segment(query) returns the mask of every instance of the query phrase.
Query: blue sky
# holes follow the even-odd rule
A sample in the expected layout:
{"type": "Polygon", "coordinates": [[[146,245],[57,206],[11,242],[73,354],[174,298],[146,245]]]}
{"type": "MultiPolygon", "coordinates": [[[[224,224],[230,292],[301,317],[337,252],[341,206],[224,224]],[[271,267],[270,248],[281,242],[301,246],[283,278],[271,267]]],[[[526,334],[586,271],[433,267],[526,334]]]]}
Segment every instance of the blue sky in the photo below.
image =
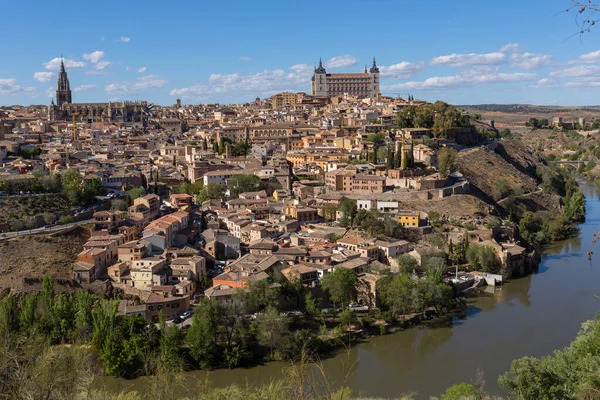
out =
{"type": "Polygon", "coordinates": [[[64,55],[75,102],[96,102],[145,99],[160,104],[173,104],[178,96],[187,104],[214,102],[227,103],[248,101],[286,90],[310,92],[310,79],[313,67],[321,56],[329,72],[360,71],[376,57],[382,72],[381,90],[387,96],[412,94],[417,98],[433,101],[439,99],[456,104],[494,103],[523,103],[571,105],[600,104],[597,90],[600,86],[600,30],[566,39],[578,30],[574,12],[559,12],[570,6],[570,0],[432,0],[428,1],[382,0],[192,1],[60,1],[3,1],[0,55],[0,104],[47,104],[54,95],[59,56],[64,55]]]}

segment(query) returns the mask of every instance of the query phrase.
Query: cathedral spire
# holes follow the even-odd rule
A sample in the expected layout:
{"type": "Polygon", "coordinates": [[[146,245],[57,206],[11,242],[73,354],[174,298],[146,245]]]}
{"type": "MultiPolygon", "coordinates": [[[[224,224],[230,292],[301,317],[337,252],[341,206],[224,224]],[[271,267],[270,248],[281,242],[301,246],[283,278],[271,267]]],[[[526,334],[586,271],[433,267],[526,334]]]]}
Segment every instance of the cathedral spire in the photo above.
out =
{"type": "Polygon", "coordinates": [[[376,60],[374,56],[373,58],[373,62],[372,66],[370,70],[371,73],[379,73],[379,69],[376,64],[376,60]]]}
{"type": "Polygon", "coordinates": [[[58,75],[58,82],[56,94],[57,106],[60,107],[65,103],[71,103],[72,101],[70,86],[67,73],[64,64],[64,60],[61,53],[61,60],[60,71],[58,75]]]}

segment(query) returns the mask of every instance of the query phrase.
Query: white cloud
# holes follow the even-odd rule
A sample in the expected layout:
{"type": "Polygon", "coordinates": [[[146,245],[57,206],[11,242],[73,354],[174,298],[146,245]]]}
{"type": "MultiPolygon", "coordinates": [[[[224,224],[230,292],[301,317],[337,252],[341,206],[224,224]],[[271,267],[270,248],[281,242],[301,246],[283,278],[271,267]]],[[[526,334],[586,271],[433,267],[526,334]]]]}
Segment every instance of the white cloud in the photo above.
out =
{"type": "Polygon", "coordinates": [[[535,85],[531,85],[530,87],[537,88],[545,88],[556,87],[557,85],[553,83],[554,82],[550,79],[546,78],[543,78],[539,80],[538,81],[535,85]]]}
{"type": "Polygon", "coordinates": [[[104,57],[105,53],[102,51],[97,50],[93,52],[88,54],[84,52],[83,57],[84,59],[89,61],[94,64],[97,63],[104,57]]]}
{"type": "Polygon", "coordinates": [[[100,62],[96,63],[96,69],[99,70],[104,70],[107,66],[111,65],[111,62],[107,61],[98,61],[100,62]]]}
{"type": "Polygon", "coordinates": [[[515,68],[530,69],[539,68],[550,63],[552,60],[552,55],[529,53],[525,53],[521,54],[511,54],[511,67],[515,68]]]}
{"type": "Polygon", "coordinates": [[[480,70],[474,69],[462,72],[456,75],[439,77],[441,76],[430,77],[423,81],[419,81],[400,83],[383,87],[381,91],[390,92],[404,90],[428,90],[432,91],[441,90],[459,87],[465,87],[476,86],[481,84],[498,83],[506,83],[532,80],[536,78],[538,74],[530,73],[513,73],[491,72],[485,73],[480,70]]]}
{"type": "Polygon", "coordinates": [[[95,87],[98,85],[96,84],[83,84],[73,89],[76,92],[84,91],[95,87]]]}
{"type": "MultiPolygon", "coordinates": [[[[84,67],[87,65],[85,62],[72,60],[73,59],[63,59],[64,64],[66,69],[75,68],[79,68],[84,67]]],[[[57,57],[47,62],[43,63],[44,67],[49,70],[59,70],[61,63],[61,57],[57,57]]]]}
{"type": "Polygon", "coordinates": [[[124,43],[126,43],[130,41],[130,37],[125,37],[121,36],[119,40],[124,43]]]}
{"type": "Polygon", "coordinates": [[[242,61],[251,61],[251,58],[246,56],[241,56],[238,58],[242,61]]]}
{"type": "Polygon", "coordinates": [[[136,71],[139,73],[143,73],[146,72],[147,68],[148,67],[144,66],[140,68],[136,71]]]}
{"type": "Polygon", "coordinates": [[[54,72],[35,72],[33,76],[35,80],[39,81],[40,82],[47,82],[51,80],[54,76],[55,75],[54,72]]]}
{"type": "Polygon", "coordinates": [[[581,63],[595,63],[600,62],[600,50],[592,52],[588,53],[587,53],[580,56],[575,60],[573,60],[569,62],[570,64],[581,63]]]}
{"type": "Polygon", "coordinates": [[[585,66],[583,65],[579,65],[577,66],[571,67],[564,69],[556,71],[551,72],[549,76],[558,77],[584,77],[597,76],[600,72],[600,66],[590,65],[585,66]]]}
{"type": "Polygon", "coordinates": [[[325,67],[328,68],[342,68],[356,65],[359,61],[359,59],[349,54],[345,54],[347,55],[337,56],[333,57],[327,61],[325,67]]]}
{"type": "Polygon", "coordinates": [[[508,43],[507,45],[503,46],[500,50],[500,52],[507,53],[520,53],[522,50],[522,48],[520,44],[516,43],[508,43]]]}
{"type": "Polygon", "coordinates": [[[155,75],[149,75],[137,78],[135,81],[131,81],[119,82],[111,83],[105,86],[105,91],[110,94],[121,95],[126,95],[134,93],[140,90],[151,89],[156,89],[161,88],[169,82],[163,79],[159,76],[155,75]]]}
{"type": "Polygon", "coordinates": [[[381,77],[398,78],[406,78],[420,71],[424,68],[425,64],[421,62],[413,63],[404,61],[399,63],[388,66],[379,66],[381,77]]]}
{"type": "Polygon", "coordinates": [[[93,52],[88,54],[83,54],[83,58],[89,61],[93,64],[95,65],[95,69],[100,71],[105,69],[107,67],[113,63],[110,62],[102,59],[105,55],[104,51],[97,50],[93,52]]]}
{"type": "Polygon", "coordinates": [[[28,87],[24,88],[17,84],[15,78],[9,78],[7,79],[0,79],[0,95],[29,94],[35,92],[36,89],[33,87],[28,87]]]}
{"type": "Polygon", "coordinates": [[[266,70],[262,72],[250,74],[214,74],[210,75],[208,82],[196,84],[189,87],[171,89],[170,95],[185,98],[207,98],[215,95],[234,94],[246,94],[257,95],[263,97],[282,91],[305,89],[310,83],[310,79],[314,68],[306,64],[298,64],[292,66],[287,70],[266,70]]]}
{"type": "Polygon", "coordinates": [[[492,52],[494,53],[480,54],[473,53],[467,54],[453,54],[436,57],[431,60],[431,65],[447,65],[453,67],[458,67],[478,65],[496,65],[503,64],[507,58],[506,54],[498,52],[492,52]]]}
{"type": "Polygon", "coordinates": [[[600,79],[595,78],[599,80],[587,79],[576,79],[575,81],[571,81],[564,84],[565,87],[570,88],[595,88],[600,87],[600,79]]]}

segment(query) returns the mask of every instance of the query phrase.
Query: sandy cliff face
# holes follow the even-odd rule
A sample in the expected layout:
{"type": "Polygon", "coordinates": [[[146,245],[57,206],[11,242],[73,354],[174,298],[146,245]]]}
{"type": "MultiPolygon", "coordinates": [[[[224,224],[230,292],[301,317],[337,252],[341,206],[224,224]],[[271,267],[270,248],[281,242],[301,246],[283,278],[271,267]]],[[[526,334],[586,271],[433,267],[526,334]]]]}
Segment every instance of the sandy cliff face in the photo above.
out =
{"type": "Polygon", "coordinates": [[[505,140],[500,143],[492,150],[486,147],[478,147],[465,150],[459,153],[457,160],[458,169],[470,182],[472,193],[489,202],[499,204],[501,208],[510,198],[523,205],[530,211],[542,211],[559,212],[559,196],[555,193],[541,189],[539,180],[536,173],[537,168],[543,165],[543,161],[536,152],[528,148],[517,140],[505,140]]]}

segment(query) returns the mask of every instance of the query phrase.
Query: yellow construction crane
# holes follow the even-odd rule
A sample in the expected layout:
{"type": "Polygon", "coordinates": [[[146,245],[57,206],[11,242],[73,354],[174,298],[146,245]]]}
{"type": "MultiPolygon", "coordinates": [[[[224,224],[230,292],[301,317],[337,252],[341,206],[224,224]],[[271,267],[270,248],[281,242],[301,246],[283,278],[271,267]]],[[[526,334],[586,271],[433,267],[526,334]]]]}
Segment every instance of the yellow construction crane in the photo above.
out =
{"type": "Polygon", "coordinates": [[[72,141],[75,142],[77,141],[77,129],[76,120],[76,116],[80,115],[80,113],[78,112],[76,112],[72,114],[72,120],[73,128],[72,137],[72,141]]]}

